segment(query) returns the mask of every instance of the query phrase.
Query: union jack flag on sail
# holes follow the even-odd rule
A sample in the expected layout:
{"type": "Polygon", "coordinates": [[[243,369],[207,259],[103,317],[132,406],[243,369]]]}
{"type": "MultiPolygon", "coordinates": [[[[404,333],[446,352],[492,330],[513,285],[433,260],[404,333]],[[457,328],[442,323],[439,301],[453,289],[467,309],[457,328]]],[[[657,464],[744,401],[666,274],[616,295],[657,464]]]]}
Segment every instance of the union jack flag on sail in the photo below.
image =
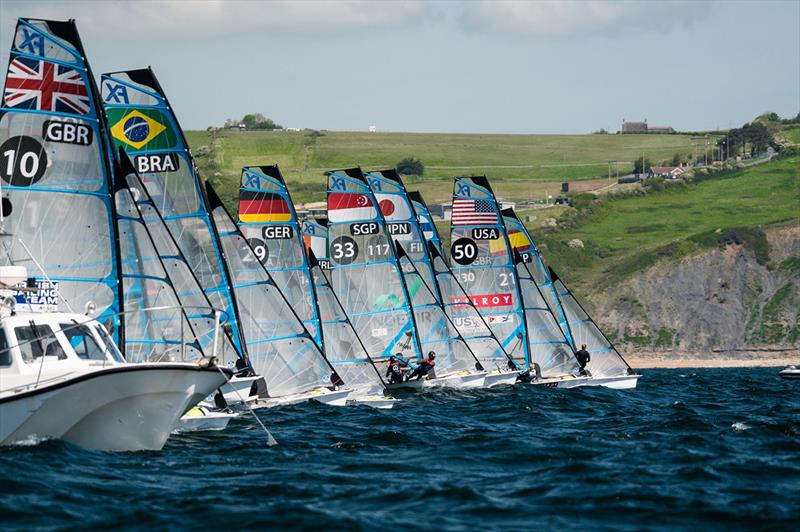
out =
{"type": "Polygon", "coordinates": [[[10,108],[36,110],[85,115],[90,113],[90,100],[87,89],[78,70],[46,61],[17,56],[10,63],[3,98],[3,107],[10,108]]]}

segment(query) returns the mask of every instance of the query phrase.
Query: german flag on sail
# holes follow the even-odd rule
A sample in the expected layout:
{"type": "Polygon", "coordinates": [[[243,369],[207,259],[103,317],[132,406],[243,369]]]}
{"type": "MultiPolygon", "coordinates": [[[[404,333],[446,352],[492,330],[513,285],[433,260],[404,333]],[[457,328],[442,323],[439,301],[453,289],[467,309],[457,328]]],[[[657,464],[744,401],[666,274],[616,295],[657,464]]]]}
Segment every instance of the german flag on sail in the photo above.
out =
{"type": "Polygon", "coordinates": [[[239,200],[239,220],[244,223],[289,222],[291,219],[291,212],[288,204],[285,198],[278,193],[241,190],[239,200]]]}

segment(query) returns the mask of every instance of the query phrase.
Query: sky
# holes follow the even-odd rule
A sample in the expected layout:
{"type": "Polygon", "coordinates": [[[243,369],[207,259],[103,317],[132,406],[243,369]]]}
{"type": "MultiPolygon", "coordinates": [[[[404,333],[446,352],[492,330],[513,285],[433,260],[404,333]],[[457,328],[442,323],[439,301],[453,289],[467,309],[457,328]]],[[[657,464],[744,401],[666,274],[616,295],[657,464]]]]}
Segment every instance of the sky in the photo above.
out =
{"type": "Polygon", "coordinates": [[[152,66],[185,129],[200,129],[257,111],[287,127],[363,131],[373,124],[380,131],[492,133],[587,133],[601,128],[617,132],[623,119],[670,126],[685,131],[736,127],[769,110],[787,118],[800,112],[800,1],[562,1],[513,2],[504,0],[373,2],[195,0],[65,1],[0,0],[0,67],[4,73],[17,16],[76,20],[94,74],[152,66]]]}

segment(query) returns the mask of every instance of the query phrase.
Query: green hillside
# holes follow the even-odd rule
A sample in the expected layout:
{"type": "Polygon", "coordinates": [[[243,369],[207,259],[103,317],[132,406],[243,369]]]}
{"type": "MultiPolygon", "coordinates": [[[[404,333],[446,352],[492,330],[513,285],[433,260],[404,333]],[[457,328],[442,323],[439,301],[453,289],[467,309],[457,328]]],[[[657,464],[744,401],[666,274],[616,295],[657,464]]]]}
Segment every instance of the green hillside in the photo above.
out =
{"type": "Polygon", "coordinates": [[[490,175],[499,193],[511,200],[541,199],[547,194],[557,193],[561,182],[608,176],[610,161],[620,161],[611,169],[621,175],[631,171],[634,160],[643,156],[654,162],[669,162],[677,153],[684,161],[703,156],[706,139],[694,140],[688,135],[502,135],[322,132],[220,131],[212,134],[204,131],[189,131],[187,136],[204,176],[220,175],[214,180],[225,201],[233,201],[241,166],[279,163],[297,202],[324,200],[324,170],[360,165],[364,168],[390,168],[403,158],[412,156],[421,159],[426,168],[424,177],[409,186],[420,189],[429,202],[448,200],[453,176],[475,173],[490,175]]]}
{"type": "Polygon", "coordinates": [[[743,243],[753,249],[760,260],[769,261],[769,252],[762,228],[771,224],[800,224],[800,156],[775,160],[769,163],[646,194],[596,200],[576,220],[573,225],[548,233],[538,232],[538,238],[552,265],[558,270],[567,271],[581,284],[598,286],[614,282],[631,273],[647,267],[662,259],[677,258],[706,247],[732,242],[743,243]],[[571,247],[567,244],[574,239],[581,240],[583,247],[571,247]]]}

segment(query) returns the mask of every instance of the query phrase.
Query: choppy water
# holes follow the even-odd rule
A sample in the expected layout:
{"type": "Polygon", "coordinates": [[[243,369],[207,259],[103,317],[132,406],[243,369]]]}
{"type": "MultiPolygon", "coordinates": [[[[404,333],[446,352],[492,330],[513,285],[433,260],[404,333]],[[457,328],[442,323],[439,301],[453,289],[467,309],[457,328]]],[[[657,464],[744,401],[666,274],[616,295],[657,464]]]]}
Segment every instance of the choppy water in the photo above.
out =
{"type": "Polygon", "coordinates": [[[433,392],[412,396],[389,412],[363,408],[334,408],[315,403],[258,412],[281,444],[270,448],[252,420],[239,420],[223,433],[172,437],[162,452],[117,454],[89,451],[56,440],[29,447],[0,448],[0,527],[99,527],[168,528],[255,527],[361,529],[520,529],[524,527],[613,528],[696,528],[704,526],[796,528],[800,512],[800,383],[777,379],[775,369],[727,369],[719,370],[647,370],[637,390],[619,391],[596,388],[561,390],[523,386],[471,392],[433,392]]]}

